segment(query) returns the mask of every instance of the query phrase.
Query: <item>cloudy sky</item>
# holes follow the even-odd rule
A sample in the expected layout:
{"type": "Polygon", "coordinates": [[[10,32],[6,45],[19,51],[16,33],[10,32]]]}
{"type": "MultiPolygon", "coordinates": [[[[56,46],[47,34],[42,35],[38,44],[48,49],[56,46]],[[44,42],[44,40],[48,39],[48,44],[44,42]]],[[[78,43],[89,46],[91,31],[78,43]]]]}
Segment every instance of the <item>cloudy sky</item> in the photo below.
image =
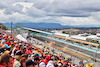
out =
{"type": "Polygon", "coordinates": [[[62,25],[85,25],[96,24],[100,24],[100,0],[0,0],[0,22],[5,23],[15,22],[13,23],[22,22],[30,22],[37,23],[41,22],[52,23],[60,23],[62,25]]]}

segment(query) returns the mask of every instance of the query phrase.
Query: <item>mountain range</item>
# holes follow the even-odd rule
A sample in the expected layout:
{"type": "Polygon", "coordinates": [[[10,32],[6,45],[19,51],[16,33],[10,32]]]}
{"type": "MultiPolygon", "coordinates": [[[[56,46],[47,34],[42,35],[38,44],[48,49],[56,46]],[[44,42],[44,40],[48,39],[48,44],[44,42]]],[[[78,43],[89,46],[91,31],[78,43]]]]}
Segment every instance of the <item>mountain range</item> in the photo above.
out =
{"type": "MultiPolygon", "coordinates": [[[[13,23],[12,26],[14,28],[18,27],[22,27],[35,28],[71,28],[73,26],[68,25],[64,26],[58,23],[13,23]]],[[[8,28],[12,27],[11,26],[11,23],[1,23],[4,25],[8,28]]]]}
{"type": "MultiPolygon", "coordinates": [[[[27,23],[13,23],[13,26],[12,24],[13,28],[19,27],[23,27],[34,28],[75,28],[78,27],[76,28],[85,27],[100,27],[100,25],[72,25],[74,26],[70,25],[66,25],[64,26],[58,23],[34,23],[31,22],[27,23]]],[[[11,26],[11,23],[0,23],[6,26],[8,28],[12,27],[11,26]]]]}

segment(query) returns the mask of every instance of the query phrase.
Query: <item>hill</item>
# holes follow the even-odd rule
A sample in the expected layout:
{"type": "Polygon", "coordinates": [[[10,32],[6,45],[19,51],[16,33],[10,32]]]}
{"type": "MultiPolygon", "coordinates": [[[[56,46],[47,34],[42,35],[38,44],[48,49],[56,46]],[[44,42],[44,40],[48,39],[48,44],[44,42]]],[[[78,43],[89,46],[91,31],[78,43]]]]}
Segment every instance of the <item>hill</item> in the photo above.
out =
{"type": "Polygon", "coordinates": [[[6,29],[6,26],[0,23],[0,28],[3,27],[1,28],[6,29]]]}
{"type": "MultiPolygon", "coordinates": [[[[72,25],[66,25],[64,26],[58,23],[42,23],[44,22],[38,23],[34,23],[30,22],[28,23],[24,22],[26,23],[13,23],[13,28],[19,27],[23,27],[34,28],[38,29],[45,28],[66,28],[64,29],[69,28],[83,28],[81,29],[86,28],[86,29],[89,28],[99,28],[100,26],[100,25],[76,25],[70,26],[72,25]]],[[[4,25],[8,28],[12,27],[11,26],[11,23],[1,23],[4,25]]]]}
{"type": "MultiPolygon", "coordinates": [[[[70,28],[73,27],[68,25],[64,26],[58,23],[13,23],[13,28],[19,27],[23,27],[34,28],[70,28]]],[[[6,27],[10,28],[11,26],[11,24],[9,23],[3,23],[6,27]]]]}

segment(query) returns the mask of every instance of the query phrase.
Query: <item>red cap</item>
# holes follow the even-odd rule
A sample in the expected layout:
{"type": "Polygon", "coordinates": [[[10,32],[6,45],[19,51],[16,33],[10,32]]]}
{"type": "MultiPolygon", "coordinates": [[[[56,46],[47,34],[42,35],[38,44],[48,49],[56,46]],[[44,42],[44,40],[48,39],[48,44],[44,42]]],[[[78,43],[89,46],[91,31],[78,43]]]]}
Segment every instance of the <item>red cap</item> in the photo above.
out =
{"type": "Polygon", "coordinates": [[[26,51],[25,54],[29,54],[31,55],[33,54],[29,51],[26,51]]]}
{"type": "Polygon", "coordinates": [[[50,60],[51,59],[50,56],[47,56],[44,58],[50,60]]]}
{"type": "Polygon", "coordinates": [[[65,62],[64,65],[68,64],[68,62],[65,62]]]}

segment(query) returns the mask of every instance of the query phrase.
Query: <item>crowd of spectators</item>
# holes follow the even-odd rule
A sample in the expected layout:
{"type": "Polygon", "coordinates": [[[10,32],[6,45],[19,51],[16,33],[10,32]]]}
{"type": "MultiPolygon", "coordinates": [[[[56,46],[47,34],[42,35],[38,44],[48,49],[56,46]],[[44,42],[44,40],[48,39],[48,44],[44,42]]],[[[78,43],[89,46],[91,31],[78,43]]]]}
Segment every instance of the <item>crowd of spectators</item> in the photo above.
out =
{"type": "Polygon", "coordinates": [[[46,51],[43,49],[38,48],[32,44],[23,42],[13,38],[5,33],[0,33],[0,67],[77,67],[79,66],[72,63],[70,58],[64,59],[63,60],[59,57],[54,54],[50,53],[52,52],[46,51]]]}

